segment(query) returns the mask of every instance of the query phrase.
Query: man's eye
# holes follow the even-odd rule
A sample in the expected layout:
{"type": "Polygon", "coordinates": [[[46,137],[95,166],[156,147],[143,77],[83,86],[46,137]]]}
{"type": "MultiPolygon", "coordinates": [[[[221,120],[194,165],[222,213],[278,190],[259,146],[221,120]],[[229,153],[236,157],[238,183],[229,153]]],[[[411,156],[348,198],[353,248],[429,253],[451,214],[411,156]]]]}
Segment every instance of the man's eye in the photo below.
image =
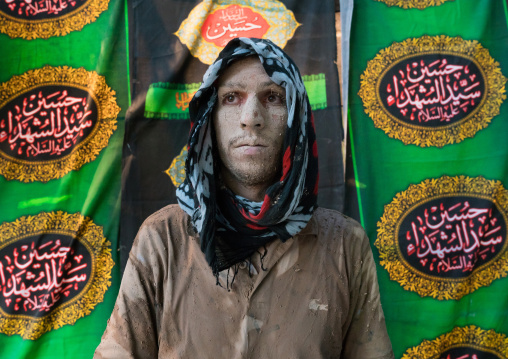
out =
{"type": "Polygon", "coordinates": [[[267,96],[266,101],[271,104],[281,104],[283,103],[283,99],[281,95],[275,93],[271,93],[271,94],[267,96]]]}
{"type": "Polygon", "coordinates": [[[238,95],[234,93],[230,93],[223,96],[223,102],[226,104],[236,104],[239,100],[238,95]]]}

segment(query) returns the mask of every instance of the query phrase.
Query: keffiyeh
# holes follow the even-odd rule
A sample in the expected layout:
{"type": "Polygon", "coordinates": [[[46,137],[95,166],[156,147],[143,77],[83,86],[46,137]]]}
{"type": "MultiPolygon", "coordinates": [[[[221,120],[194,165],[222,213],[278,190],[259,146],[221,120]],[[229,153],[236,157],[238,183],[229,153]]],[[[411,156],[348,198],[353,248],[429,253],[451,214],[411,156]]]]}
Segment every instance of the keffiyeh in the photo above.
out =
{"type": "Polygon", "coordinates": [[[306,226],[316,206],[318,183],[318,165],[316,135],[309,101],[301,76],[295,64],[283,51],[269,40],[242,38],[237,38],[230,41],[206,72],[201,86],[190,103],[189,108],[191,123],[186,164],[186,178],[176,191],[180,207],[191,216],[192,224],[200,236],[201,249],[215,276],[221,271],[229,268],[250,257],[269,242],[277,238],[284,242],[298,233],[306,226]],[[222,72],[234,61],[252,55],[258,56],[267,74],[273,82],[285,88],[288,113],[287,129],[284,137],[282,176],[266,190],[263,202],[254,202],[236,195],[220,184],[219,172],[220,160],[216,152],[212,116],[217,99],[216,81],[222,72]]]}

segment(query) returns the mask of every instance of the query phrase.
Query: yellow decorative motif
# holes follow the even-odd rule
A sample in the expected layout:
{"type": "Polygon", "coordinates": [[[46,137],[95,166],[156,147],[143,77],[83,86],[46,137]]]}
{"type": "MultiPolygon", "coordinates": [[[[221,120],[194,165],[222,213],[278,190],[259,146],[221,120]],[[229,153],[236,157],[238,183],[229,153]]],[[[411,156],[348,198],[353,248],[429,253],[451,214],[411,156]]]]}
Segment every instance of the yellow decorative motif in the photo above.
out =
{"type": "Polygon", "coordinates": [[[29,40],[40,38],[45,39],[55,36],[63,36],[73,31],[79,31],[86,25],[95,21],[101,13],[108,9],[109,0],[87,0],[84,4],[78,7],[74,10],[64,15],[54,15],[53,18],[37,19],[30,20],[26,19],[20,19],[0,11],[0,32],[6,34],[12,38],[21,38],[29,40]]]}
{"type": "Polygon", "coordinates": [[[60,16],[56,15],[52,18],[27,20],[16,18],[0,11],[0,32],[8,35],[13,38],[19,37],[27,40],[40,39],[46,39],[53,36],[62,36],[66,35],[72,31],[80,31],[84,26],[93,22],[98,18],[100,14],[107,10],[109,4],[109,0],[88,0],[82,5],[67,14],[60,16]]]}
{"type": "Polygon", "coordinates": [[[397,6],[406,9],[410,9],[414,8],[422,10],[428,7],[434,6],[438,6],[448,1],[455,1],[453,0],[376,0],[384,3],[390,6],[397,6]]]}
{"type": "Polygon", "coordinates": [[[502,214],[506,226],[507,222],[508,202],[508,192],[503,186],[500,181],[488,180],[482,177],[471,178],[466,176],[449,177],[445,176],[437,179],[428,179],[417,185],[410,185],[407,190],[397,194],[390,204],[385,205],[383,214],[377,224],[377,238],[374,244],[380,252],[380,263],[388,272],[391,280],[397,281],[405,290],[416,292],[423,297],[429,296],[441,300],[458,299],[482,287],[489,286],[495,279],[506,277],[508,273],[508,263],[507,238],[503,238],[504,242],[502,249],[494,258],[487,263],[476,268],[466,277],[460,278],[447,278],[428,275],[417,270],[406,261],[400,251],[398,240],[399,234],[399,227],[406,214],[420,205],[433,199],[461,195],[486,199],[492,202],[502,214]]]}
{"type": "Polygon", "coordinates": [[[466,327],[456,327],[450,332],[440,336],[436,339],[431,341],[425,340],[419,345],[407,350],[402,357],[402,359],[440,359],[442,354],[448,350],[454,348],[462,347],[475,349],[495,355],[500,359],[508,359],[508,342],[506,335],[497,333],[493,330],[484,330],[475,326],[468,326],[466,327]]]}
{"type": "Polygon", "coordinates": [[[65,325],[74,325],[78,319],[90,314],[96,305],[102,302],[106,291],[111,285],[111,271],[114,265],[111,255],[111,244],[104,236],[102,227],[98,226],[89,218],[77,213],[71,214],[60,211],[47,213],[43,212],[34,216],[24,216],[12,222],[7,222],[0,225],[0,250],[5,247],[23,238],[47,234],[57,234],[71,237],[79,241],[91,255],[91,274],[83,290],[69,301],[57,304],[46,314],[42,316],[34,316],[7,314],[0,308],[0,332],[9,335],[20,335],[25,339],[35,340],[48,331],[59,328],[65,325]]]}
{"type": "Polygon", "coordinates": [[[477,41],[464,40],[459,37],[452,38],[444,35],[431,37],[423,36],[419,38],[411,38],[399,43],[395,43],[379,52],[374,58],[368,62],[367,67],[361,77],[361,86],[358,94],[362,99],[366,114],[373,120],[375,127],[384,131],[389,137],[400,140],[405,144],[412,144],[422,147],[442,147],[448,144],[458,143],[467,138],[471,138],[479,131],[487,127],[493,117],[499,114],[499,109],[502,103],[506,99],[505,86],[507,79],[502,75],[499,64],[490,55],[488,51],[477,41]],[[485,85],[485,89],[482,101],[472,112],[457,122],[434,128],[411,124],[403,121],[392,115],[383,104],[379,92],[380,84],[386,72],[399,62],[417,55],[453,55],[468,59],[480,69],[485,85]]]}
{"type": "Polygon", "coordinates": [[[29,161],[10,156],[0,150],[0,174],[9,180],[18,180],[24,182],[30,182],[37,181],[46,182],[50,180],[60,178],[72,170],[77,170],[85,164],[94,160],[102,149],[106,147],[112,134],[116,128],[117,118],[120,108],[116,103],[115,92],[106,83],[105,78],[92,71],[87,71],[82,68],[75,69],[67,66],[59,67],[46,66],[39,69],[29,71],[19,76],[14,76],[7,82],[0,84],[0,108],[2,108],[14,98],[26,92],[42,86],[67,86],[77,88],[87,92],[98,107],[98,117],[91,133],[79,143],[73,146],[69,154],[46,161],[29,161]]]}
{"type": "Polygon", "coordinates": [[[184,92],[177,92],[175,93],[176,103],[176,107],[180,109],[182,112],[186,111],[189,106],[189,104],[193,97],[195,93],[195,92],[190,93],[184,92]]]}
{"type": "Polygon", "coordinates": [[[185,168],[185,163],[187,156],[187,146],[185,145],[182,149],[178,156],[174,158],[169,168],[165,172],[171,179],[175,187],[180,186],[184,181],[186,177],[185,168]]]}
{"type": "MultiPolygon", "coordinates": [[[[284,48],[288,40],[292,38],[296,29],[300,25],[296,20],[292,11],[288,10],[282,2],[275,0],[255,0],[251,1],[243,0],[205,0],[200,3],[190,12],[188,17],[182,22],[178,30],[175,34],[183,44],[187,46],[192,55],[198,58],[204,63],[210,65],[217,57],[219,53],[223,48],[205,40],[201,34],[201,28],[209,15],[219,10],[224,9],[232,5],[238,5],[244,8],[249,8],[254,12],[262,16],[269,26],[268,30],[263,36],[264,39],[268,39],[272,41],[281,48],[284,48]]],[[[242,36],[232,31],[230,38],[242,36]]]]}

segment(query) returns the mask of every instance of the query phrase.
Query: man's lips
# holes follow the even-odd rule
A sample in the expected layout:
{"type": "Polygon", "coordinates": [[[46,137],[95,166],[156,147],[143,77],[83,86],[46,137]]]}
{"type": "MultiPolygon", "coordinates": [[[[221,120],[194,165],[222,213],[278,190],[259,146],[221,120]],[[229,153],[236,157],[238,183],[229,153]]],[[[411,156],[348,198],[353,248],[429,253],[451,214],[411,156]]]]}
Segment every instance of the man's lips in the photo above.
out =
{"type": "Polygon", "coordinates": [[[242,139],[238,140],[233,143],[233,147],[238,147],[236,148],[243,147],[268,147],[264,141],[257,139],[242,139]]]}
{"type": "Polygon", "coordinates": [[[268,146],[265,145],[265,144],[258,140],[240,140],[235,143],[233,147],[240,151],[244,155],[258,155],[265,151],[268,146]]]}
{"type": "Polygon", "coordinates": [[[260,144],[241,144],[236,146],[237,147],[268,147],[260,144]]]}
{"type": "Polygon", "coordinates": [[[264,152],[266,148],[265,146],[257,145],[251,145],[245,144],[247,145],[242,145],[238,147],[237,148],[245,155],[258,155],[264,152]]]}

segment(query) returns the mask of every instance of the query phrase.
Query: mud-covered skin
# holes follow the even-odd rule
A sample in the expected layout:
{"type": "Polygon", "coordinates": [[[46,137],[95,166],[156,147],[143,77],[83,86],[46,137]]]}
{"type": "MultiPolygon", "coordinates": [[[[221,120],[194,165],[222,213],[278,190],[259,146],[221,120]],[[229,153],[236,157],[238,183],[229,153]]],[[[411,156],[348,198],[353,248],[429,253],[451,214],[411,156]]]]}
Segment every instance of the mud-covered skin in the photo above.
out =
{"type": "Polygon", "coordinates": [[[393,357],[380,302],[375,266],[367,237],[361,227],[353,220],[335,211],[318,208],[303,231],[284,243],[277,240],[270,243],[263,264],[267,271],[260,269],[259,256],[254,256],[250,275],[248,265],[241,266],[229,293],[226,289],[227,271],[222,272],[220,278],[223,287],[218,286],[200,249],[199,239],[191,228],[189,217],[175,204],[159,211],[146,220],[140,231],[132,249],[114,310],[94,358],[287,358],[389,359],[393,357]]]}
{"type": "Polygon", "coordinates": [[[217,147],[220,158],[222,179],[225,185],[236,194],[254,201],[263,201],[266,189],[277,180],[282,168],[282,153],[284,136],[287,125],[287,108],[284,88],[273,83],[266,73],[259,59],[253,55],[236,61],[226,69],[219,79],[218,86],[218,100],[213,113],[213,123],[217,139],[217,147]]]}

